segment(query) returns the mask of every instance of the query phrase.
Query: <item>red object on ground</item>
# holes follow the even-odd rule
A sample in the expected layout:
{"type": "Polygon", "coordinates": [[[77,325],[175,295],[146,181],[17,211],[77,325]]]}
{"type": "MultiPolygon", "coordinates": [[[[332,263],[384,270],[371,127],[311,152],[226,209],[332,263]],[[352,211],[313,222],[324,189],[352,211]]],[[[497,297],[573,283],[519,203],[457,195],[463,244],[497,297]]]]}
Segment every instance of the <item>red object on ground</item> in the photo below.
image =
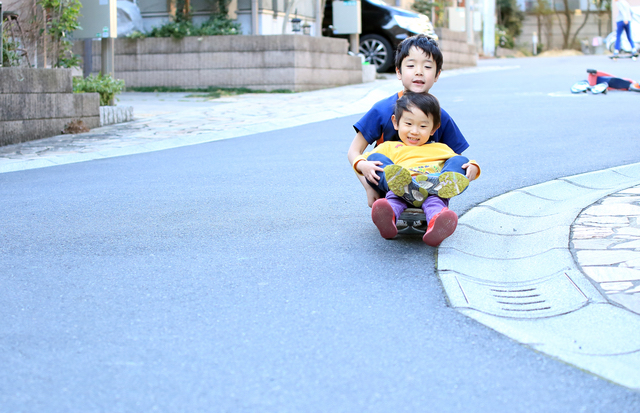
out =
{"type": "Polygon", "coordinates": [[[445,207],[441,212],[433,216],[423,237],[423,241],[430,246],[437,247],[445,239],[454,233],[457,226],[458,218],[454,212],[445,207]]]}

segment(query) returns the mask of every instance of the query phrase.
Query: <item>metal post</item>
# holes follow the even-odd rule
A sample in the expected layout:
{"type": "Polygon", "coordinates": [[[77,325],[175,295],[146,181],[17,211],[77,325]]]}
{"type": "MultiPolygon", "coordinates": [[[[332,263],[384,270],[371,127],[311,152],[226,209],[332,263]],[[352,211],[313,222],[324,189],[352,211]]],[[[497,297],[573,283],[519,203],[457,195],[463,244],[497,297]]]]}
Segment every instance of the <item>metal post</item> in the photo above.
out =
{"type": "Polygon", "coordinates": [[[93,40],[90,38],[85,38],[84,41],[83,65],[83,77],[86,78],[91,75],[92,71],[92,46],[93,40]]]}
{"type": "Polygon", "coordinates": [[[114,78],[114,67],[113,63],[114,59],[114,39],[110,37],[103,37],[101,40],[101,72],[103,76],[110,75],[114,78]]]}
{"type": "Polygon", "coordinates": [[[360,35],[357,33],[353,34],[350,34],[350,50],[354,55],[358,55],[360,53],[359,50],[359,39],[360,35]]]}
{"type": "Polygon", "coordinates": [[[3,63],[3,17],[2,2],[0,2],[0,67],[2,67],[3,63]]]}

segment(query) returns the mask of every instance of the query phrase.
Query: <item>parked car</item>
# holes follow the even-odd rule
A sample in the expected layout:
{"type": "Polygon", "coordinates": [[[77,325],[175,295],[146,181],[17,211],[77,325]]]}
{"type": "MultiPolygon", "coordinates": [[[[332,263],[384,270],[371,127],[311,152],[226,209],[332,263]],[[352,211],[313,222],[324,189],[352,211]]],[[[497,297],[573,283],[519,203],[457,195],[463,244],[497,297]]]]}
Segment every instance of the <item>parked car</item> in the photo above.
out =
{"type": "MultiPolygon", "coordinates": [[[[630,27],[632,38],[637,47],[640,47],[640,23],[638,20],[632,19],[630,23],[630,27]]],[[[614,29],[605,39],[605,45],[608,50],[613,53],[615,46],[616,36],[616,32],[614,29]]],[[[621,51],[631,52],[631,48],[629,43],[625,32],[623,32],[621,36],[621,46],[620,44],[621,51]]],[[[634,6],[636,7],[631,7],[632,11],[636,17],[640,16],[640,6],[634,6]]]]}
{"type": "MultiPolygon", "coordinates": [[[[364,54],[366,61],[376,66],[378,72],[385,72],[394,65],[394,53],[397,46],[401,41],[410,36],[421,33],[437,39],[433,26],[426,15],[413,12],[390,6],[381,0],[361,0],[361,14],[362,32],[360,36],[360,53],[364,54]]],[[[323,20],[323,36],[347,38],[350,36],[335,34],[332,25],[333,19],[332,0],[327,0],[323,20]]]]}

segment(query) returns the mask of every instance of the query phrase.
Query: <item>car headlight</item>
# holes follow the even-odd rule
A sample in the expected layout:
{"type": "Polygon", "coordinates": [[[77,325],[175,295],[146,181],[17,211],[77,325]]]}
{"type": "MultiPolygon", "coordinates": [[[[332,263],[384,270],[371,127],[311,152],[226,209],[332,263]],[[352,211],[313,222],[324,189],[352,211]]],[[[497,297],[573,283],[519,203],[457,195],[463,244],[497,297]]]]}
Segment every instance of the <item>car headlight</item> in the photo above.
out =
{"type": "Polygon", "coordinates": [[[419,17],[413,17],[398,15],[394,15],[394,19],[399,27],[417,34],[435,35],[433,27],[428,17],[424,15],[419,15],[419,17]]]}

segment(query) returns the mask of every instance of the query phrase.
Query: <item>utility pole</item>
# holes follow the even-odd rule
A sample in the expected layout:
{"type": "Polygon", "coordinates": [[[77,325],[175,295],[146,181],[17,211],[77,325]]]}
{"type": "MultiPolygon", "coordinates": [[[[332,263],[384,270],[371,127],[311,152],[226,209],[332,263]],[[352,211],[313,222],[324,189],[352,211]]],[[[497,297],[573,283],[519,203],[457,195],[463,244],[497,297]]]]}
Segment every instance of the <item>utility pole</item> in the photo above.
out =
{"type": "Polygon", "coordinates": [[[473,9],[472,0],[465,0],[465,22],[467,38],[467,44],[475,44],[474,34],[473,27],[473,9]]]}
{"type": "Polygon", "coordinates": [[[495,42],[495,22],[496,4],[496,0],[484,0],[483,7],[483,51],[485,56],[490,57],[495,56],[495,51],[496,47],[495,42]]]}
{"type": "Polygon", "coordinates": [[[316,0],[315,3],[315,14],[316,18],[315,25],[315,36],[320,37],[322,37],[322,29],[323,11],[324,13],[323,6],[323,1],[321,0],[316,0]]]}
{"type": "Polygon", "coordinates": [[[251,15],[252,35],[259,35],[258,6],[258,0],[251,0],[251,15]]]}
{"type": "Polygon", "coordinates": [[[3,63],[3,52],[2,54],[3,48],[3,35],[2,37],[3,31],[3,17],[2,2],[0,2],[0,67],[2,67],[3,63]]]}

